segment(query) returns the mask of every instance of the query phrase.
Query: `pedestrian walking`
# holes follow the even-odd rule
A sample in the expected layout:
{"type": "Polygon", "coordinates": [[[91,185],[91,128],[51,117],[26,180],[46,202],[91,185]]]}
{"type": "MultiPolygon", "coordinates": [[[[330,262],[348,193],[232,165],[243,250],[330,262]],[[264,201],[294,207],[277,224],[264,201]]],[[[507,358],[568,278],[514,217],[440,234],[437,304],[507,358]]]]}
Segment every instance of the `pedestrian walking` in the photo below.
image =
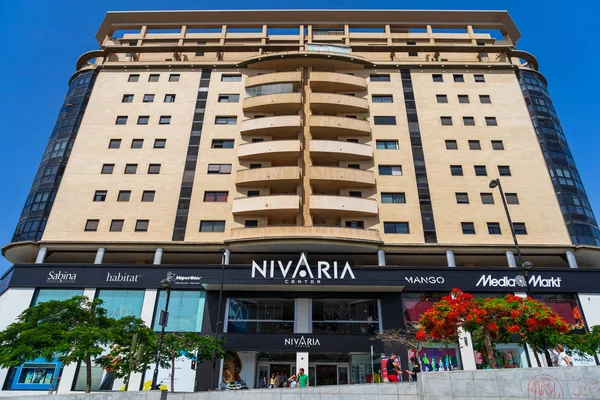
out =
{"type": "Polygon", "coordinates": [[[269,384],[269,389],[274,389],[276,386],[276,376],[274,372],[271,376],[269,384]]]}
{"type": "Polygon", "coordinates": [[[397,357],[395,353],[391,353],[390,357],[387,361],[386,363],[387,377],[389,382],[397,382],[399,381],[398,376],[399,371],[400,373],[400,368],[396,360],[396,356],[397,357]]]}
{"type": "Polygon", "coordinates": [[[570,366],[571,366],[571,362],[565,351],[563,346],[559,344],[558,343],[555,347],[555,348],[558,354],[557,357],[557,366],[561,367],[570,366]]]}

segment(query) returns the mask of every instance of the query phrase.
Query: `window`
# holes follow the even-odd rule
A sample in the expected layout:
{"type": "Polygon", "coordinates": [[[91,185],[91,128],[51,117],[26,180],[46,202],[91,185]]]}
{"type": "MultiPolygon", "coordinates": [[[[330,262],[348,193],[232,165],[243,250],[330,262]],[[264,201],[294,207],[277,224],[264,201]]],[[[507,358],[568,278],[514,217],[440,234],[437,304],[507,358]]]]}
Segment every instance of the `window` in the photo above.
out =
{"type": "Polygon", "coordinates": [[[171,123],[171,116],[160,116],[159,123],[161,125],[166,125],[171,123]]]}
{"type": "Polygon", "coordinates": [[[125,125],[127,122],[128,117],[126,116],[117,116],[115,124],[118,125],[125,125]]]}
{"type": "Polygon", "coordinates": [[[441,116],[440,118],[442,126],[448,126],[453,125],[452,117],[450,116],[441,116]]]}
{"type": "Polygon", "coordinates": [[[362,197],[362,192],[360,191],[349,191],[349,197],[363,198],[362,197]]]}
{"type": "Polygon", "coordinates": [[[480,140],[469,140],[468,142],[470,150],[481,150],[480,140]]]}
{"type": "Polygon", "coordinates": [[[218,191],[205,191],[204,198],[204,202],[227,202],[228,195],[227,191],[216,192],[218,191]]]}
{"type": "Polygon", "coordinates": [[[474,77],[474,81],[480,83],[485,81],[484,75],[480,74],[475,74],[474,77]]]}
{"type": "Polygon", "coordinates": [[[384,233],[389,234],[406,234],[410,233],[409,230],[409,226],[408,222],[384,222],[384,233]]]}
{"type": "Polygon", "coordinates": [[[364,221],[345,221],[345,227],[351,228],[354,229],[364,229],[364,221]]]}
{"type": "Polygon", "coordinates": [[[381,193],[381,202],[385,204],[402,204],[406,203],[405,193],[381,193]]]}
{"type": "Polygon", "coordinates": [[[360,169],[360,164],[349,164],[348,163],[347,168],[352,169],[360,169]]]}
{"type": "Polygon", "coordinates": [[[452,177],[453,176],[463,176],[463,171],[462,166],[458,165],[451,165],[450,168],[452,177]]]}
{"type": "Polygon", "coordinates": [[[504,150],[503,141],[501,140],[492,140],[491,142],[493,151],[494,150],[504,150]]]}
{"type": "Polygon", "coordinates": [[[120,191],[119,191],[117,199],[118,202],[127,202],[130,200],[131,192],[132,191],[126,190],[122,190],[120,191]]]}
{"type": "Polygon", "coordinates": [[[147,232],[148,230],[149,224],[149,220],[137,220],[136,223],[135,228],[135,232],[147,232]]]}
{"type": "Polygon", "coordinates": [[[110,226],[109,231],[114,232],[120,232],[123,230],[124,220],[120,219],[113,219],[110,226]]]}
{"type": "Polygon", "coordinates": [[[159,80],[159,76],[161,75],[157,74],[150,74],[149,77],[148,82],[158,82],[159,80]]]}
{"type": "Polygon", "coordinates": [[[394,116],[374,116],[373,120],[375,125],[396,125],[396,117],[394,116]]]}
{"type": "Polygon", "coordinates": [[[231,164],[208,164],[208,168],[207,173],[210,174],[231,174],[232,167],[231,164]]]}
{"type": "Polygon", "coordinates": [[[475,234],[475,230],[474,225],[472,222],[462,222],[461,225],[463,234],[475,234]]]}
{"type": "Polygon", "coordinates": [[[252,138],[251,141],[251,143],[256,143],[265,141],[264,140],[264,138],[252,138]]]}
{"type": "Polygon", "coordinates": [[[443,78],[442,74],[432,74],[433,83],[434,82],[443,82],[443,78]]]}
{"type": "Polygon", "coordinates": [[[158,174],[160,173],[161,165],[162,164],[149,164],[148,170],[148,174],[158,174]]]}
{"type": "Polygon", "coordinates": [[[393,103],[393,96],[391,95],[372,95],[372,102],[375,103],[393,103]]]}
{"type": "MultiPolygon", "coordinates": [[[[97,297],[103,301],[102,307],[107,310],[107,317],[112,318],[119,319],[126,316],[131,316],[139,318],[141,315],[145,292],[144,290],[112,290],[102,289],[97,291],[97,297]]],[[[86,374],[82,372],[79,376],[86,374]]],[[[97,385],[100,386],[100,380],[97,385]]],[[[75,390],[79,390],[76,386],[75,390]]]]}
{"type": "Polygon", "coordinates": [[[471,116],[467,117],[463,117],[463,122],[465,126],[475,126],[475,122],[474,117],[470,117],[471,116]]]}
{"type": "Polygon", "coordinates": [[[457,192],[455,195],[457,204],[469,204],[469,202],[468,193],[460,192],[461,193],[457,192]]]}
{"type": "Polygon", "coordinates": [[[492,193],[480,193],[482,204],[494,204],[494,200],[493,195],[492,193]]]}
{"type": "Polygon", "coordinates": [[[221,77],[221,81],[224,82],[240,82],[242,77],[240,74],[223,74],[221,77]]]}
{"type": "Polygon", "coordinates": [[[497,123],[496,117],[485,117],[485,121],[487,126],[495,126],[499,125],[497,123]]]}
{"type": "Polygon", "coordinates": [[[379,149],[398,149],[398,142],[397,140],[385,141],[381,140],[377,140],[376,143],[376,148],[379,149]]]}
{"type": "Polygon", "coordinates": [[[346,141],[350,143],[359,143],[359,142],[358,138],[347,138],[346,141]]]}
{"type": "MultiPolygon", "coordinates": [[[[198,57],[206,55],[205,54],[205,52],[201,50],[202,51],[199,51],[195,52],[195,56],[199,56],[198,57]]],[[[207,44],[206,42],[197,42],[196,44],[200,46],[203,46],[207,44]]]]}
{"type": "Polygon", "coordinates": [[[464,76],[461,74],[453,74],[453,78],[454,82],[464,82],[464,76]]]}
{"type": "Polygon", "coordinates": [[[180,74],[170,74],[169,78],[169,82],[179,82],[180,80],[180,74]]]}
{"type": "MultiPolygon", "coordinates": [[[[372,336],[377,333],[379,326],[379,316],[377,300],[363,299],[313,299],[312,304],[312,333],[317,334],[359,335],[368,336],[372,336]]],[[[358,364],[352,364],[355,369],[355,373],[358,373],[358,364]]]]}
{"type": "Polygon", "coordinates": [[[132,94],[125,94],[122,99],[122,103],[132,103],[133,101],[134,95],[132,94]]]}
{"type": "Polygon", "coordinates": [[[456,150],[458,149],[457,142],[456,140],[445,140],[446,148],[446,149],[451,150],[456,150]]]}
{"type": "Polygon", "coordinates": [[[235,103],[239,102],[239,94],[222,94],[218,96],[218,102],[231,103],[235,103]]]}
{"type": "Polygon", "coordinates": [[[112,139],[109,141],[109,145],[108,148],[111,149],[116,149],[120,148],[121,140],[122,139],[112,139]]]}
{"type": "MultiPolygon", "coordinates": [[[[169,332],[200,332],[202,329],[202,325],[205,303],[206,292],[203,290],[170,290],[170,297],[171,305],[176,304],[176,307],[169,307],[169,318],[165,330],[169,332]]],[[[165,290],[159,290],[159,295],[156,310],[165,310],[167,294],[165,290]]],[[[154,318],[153,330],[158,331],[163,328],[158,324],[160,317],[160,312],[157,312],[154,318]]]]}
{"type": "Polygon", "coordinates": [[[220,149],[222,148],[226,148],[231,149],[229,148],[234,148],[234,140],[217,140],[213,139],[212,142],[211,148],[216,148],[220,149]]]}
{"type": "Polygon", "coordinates": [[[245,220],[244,222],[244,226],[245,228],[249,228],[258,227],[258,220],[245,220]]]}
{"type": "Polygon", "coordinates": [[[237,117],[233,116],[217,116],[215,119],[215,124],[220,125],[224,124],[233,125],[237,124],[237,117]]]}
{"type": "Polygon", "coordinates": [[[153,148],[165,148],[166,146],[166,139],[155,139],[153,148]]]}
{"type": "Polygon", "coordinates": [[[294,332],[295,308],[295,303],[294,299],[276,299],[270,298],[266,299],[256,298],[230,298],[229,302],[227,322],[227,333],[234,333],[269,334],[286,333],[290,334],[294,332]]]}
{"type": "Polygon", "coordinates": [[[490,95],[479,95],[480,101],[480,103],[485,104],[491,104],[491,100],[490,95]]]}
{"type": "Polygon", "coordinates": [[[513,222],[513,228],[515,232],[515,234],[522,235],[528,234],[527,233],[525,223],[519,223],[515,222],[514,224],[513,222]]]}
{"type": "Polygon", "coordinates": [[[151,191],[147,190],[149,191],[143,191],[141,201],[144,202],[153,202],[155,197],[155,191],[151,191]]]}
{"type": "Polygon", "coordinates": [[[481,165],[477,166],[474,166],[475,174],[477,176],[487,176],[487,173],[486,166],[482,166],[481,165]]]}
{"type": "Polygon", "coordinates": [[[500,224],[496,222],[488,222],[487,225],[488,229],[488,233],[491,235],[500,235],[501,233],[500,224]]]}
{"type": "Polygon", "coordinates": [[[103,164],[101,171],[101,174],[112,174],[114,169],[114,164],[103,164]]]}
{"type": "Polygon", "coordinates": [[[250,163],[249,165],[249,169],[255,169],[262,168],[262,164],[258,163],[250,163]]]}
{"type": "Polygon", "coordinates": [[[469,96],[467,95],[458,95],[458,97],[459,103],[466,104],[466,103],[470,103],[469,96]]]}
{"type": "Polygon", "coordinates": [[[200,232],[224,232],[225,230],[225,221],[201,221],[200,226],[200,232]]]}
{"type": "Polygon", "coordinates": [[[140,75],[138,74],[130,74],[128,78],[128,82],[138,82],[139,80],[140,75]]]}
{"type": "Polygon", "coordinates": [[[124,172],[126,174],[135,174],[137,171],[137,164],[126,164],[126,166],[124,172]]]}
{"type": "Polygon", "coordinates": [[[87,232],[94,232],[98,230],[99,220],[97,219],[88,219],[86,222],[85,229],[83,229],[87,232]]]}
{"type": "Polygon", "coordinates": [[[248,190],[247,193],[247,197],[255,197],[260,196],[260,191],[258,190],[248,190]]]}
{"type": "Polygon", "coordinates": [[[498,171],[500,176],[511,176],[510,166],[498,166],[498,171]]]}
{"type": "Polygon", "coordinates": [[[95,193],[93,199],[94,202],[103,202],[106,200],[107,192],[106,190],[97,190],[99,191],[95,191],[95,193]]]}
{"type": "Polygon", "coordinates": [[[390,75],[388,74],[380,74],[376,75],[370,75],[370,81],[373,82],[390,82],[391,80],[390,75]]]}
{"type": "Polygon", "coordinates": [[[138,119],[137,124],[140,125],[148,125],[149,123],[149,116],[139,116],[138,119]]]}
{"type": "Polygon", "coordinates": [[[509,204],[519,204],[519,202],[518,195],[515,193],[506,193],[505,196],[508,205],[509,204]]]}
{"type": "Polygon", "coordinates": [[[437,103],[448,103],[448,100],[447,95],[443,94],[438,94],[436,95],[437,103]]]}
{"type": "Polygon", "coordinates": [[[173,103],[175,102],[176,96],[175,94],[166,94],[164,98],[164,102],[167,103],[173,103]]]}
{"type": "Polygon", "coordinates": [[[133,139],[132,141],[131,148],[139,149],[143,147],[143,144],[144,140],[142,139],[133,139]]]}
{"type": "Polygon", "coordinates": [[[143,102],[146,103],[150,103],[154,102],[155,95],[153,94],[144,94],[143,98],[143,102]]]}
{"type": "Polygon", "coordinates": [[[379,173],[379,175],[386,175],[401,176],[402,174],[402,168],[403,167],[399,166],[379,165],[378,167],[379,173]]]}

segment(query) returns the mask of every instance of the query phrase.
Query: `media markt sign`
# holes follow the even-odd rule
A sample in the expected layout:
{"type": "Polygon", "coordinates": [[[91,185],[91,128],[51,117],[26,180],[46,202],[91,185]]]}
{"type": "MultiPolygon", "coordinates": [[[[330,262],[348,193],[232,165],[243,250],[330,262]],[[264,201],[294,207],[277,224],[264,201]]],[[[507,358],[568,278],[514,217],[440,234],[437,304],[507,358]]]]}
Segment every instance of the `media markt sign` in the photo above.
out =
{"type": "Polygon", "coordinates": [[[252,260],[251,278],[254,279],[258,278],[273,279],[277,278],[282,279],[285,284],[320,284],[324,281],[337,280],[354,280],[356,279],[349,262],[346,262],[343,267],[338,265],[337,261],[332,265],[328,262],[322,261],[318,261],[316,271],[309,266],[305,253],[301,255],[294,269],[292,260],[285,264],[281,261],[263,261],[262,265],[252,260]]]}
{"type": "Polygon", "coordinates": [[[284,346],[289,346],[297,348],[309,348],[314,347],[322,345],[321,344],[318,338],[306,338],[302,336],[298,338],[284,338],[284,346]]]}
{"type": "Polygon", "coordinates": [[[544,288],[560,288],[562,279],[561,277],[542,278],[540,275],[532,275],[527,282],[526,277],[519,275],[512,277],[505,276],[500,278],[493,278],[491,274],[485,275],[485,274],[481,276],[476,285],[478,287],[487,287],[526,288],[528,283],[531,288],[539,287],[544,288]]]}

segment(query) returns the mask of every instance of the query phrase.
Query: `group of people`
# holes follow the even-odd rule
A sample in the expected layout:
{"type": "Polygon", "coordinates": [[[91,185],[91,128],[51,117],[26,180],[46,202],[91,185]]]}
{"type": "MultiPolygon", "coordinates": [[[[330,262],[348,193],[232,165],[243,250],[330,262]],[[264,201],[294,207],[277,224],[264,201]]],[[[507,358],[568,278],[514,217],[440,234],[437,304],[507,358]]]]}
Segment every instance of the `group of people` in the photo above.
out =
{"type": "Polygon", "coordinates": [[[271,374],[271,376],[267,381],[267,375],[261,376],[259,383],[259,388],[267,388],[272,389],[276,388],[289,387],[293,388],[298,387],[309,387],[309,376],[305,372],[304,368],[300,368],[297,374],[295,374],[288,378],[286,374],[282,373],[275,373],[271,374]]]}
{"type": "Polygon", "coordinates": [[[412,370],[408,370],[402,371],[400,365],[399,359],[395,353],[392,353],[386,363],[387,377],[389,382],[399,382],[402,378],[402,373],[405,372],[408,376],[408,380],[412,380],[417,381],[418,375],[421,371],[420,365],[417,359],[414,357],[411,358],[412,370]]]}

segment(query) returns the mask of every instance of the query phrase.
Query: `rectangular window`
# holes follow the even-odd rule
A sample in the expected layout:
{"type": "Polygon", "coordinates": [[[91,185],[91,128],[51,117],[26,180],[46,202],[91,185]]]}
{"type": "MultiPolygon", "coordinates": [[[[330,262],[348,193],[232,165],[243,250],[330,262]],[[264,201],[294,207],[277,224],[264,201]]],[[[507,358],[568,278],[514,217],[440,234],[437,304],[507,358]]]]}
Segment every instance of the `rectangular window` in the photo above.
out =
{"type": "Polygon", "coordinates": [[[381,193],[381,202],[385,204],[402,204],[406,203],[405,193],[381,193]]]}
{"type": "Polygon", "coordinates": [[[377,140],[376,143],[376,148],[379,149],[398,149],[398,141],[396,140],[377,140]]]}
{"type": "Polygon", "coordinates": [[[485,81],[484,75],[480,74],[475,74],[474,77],[474,81],[480,83],[485,81]]]}
{"type": "Polygon", "coordinates": [[[126,174],[135,174],[137,171],[137,164],[126,164],[126,166],[124,172],[126,174]]]}
{"type": "Polygon", "coordinates": [[[149,220],[137,220],[136,223],[135,228],[135,232],[147,232],[148,230],[149,224],[149,220]]]}
{"type": "Polygon", "coordinates": [[[87,232],[94,232],[98,230],[99,220],[97,219],[88,219],[86,222],[85,229],[83,229],[87,232]]]}
{"type": "Polygon", "coordinates": [[[159,123],[161,125],[166,125],[171,123],[171,116],[160,116],[159,123]]]}
{"type": "Polygon", "coordinates": [[[498,171],[500,176],[511,176],[510,166],[498,166],[498,171]]]}
{"type": "Polygon", "coordinates": [[[358,138],[347,138],[346,141],[352,143],[359,143],[359,142],[358,138]]]}
{"type": "Polygon", "coordinates": [[[515,193],[506,193],[505,196],[508,205],[509,204],[519,204],[519,202],[518,195],[515,193]]]}
{"type": "Polygon", "coordinates": [[[114,164],[103,164],[101,171],[101,174],[112,174],[114,169],[114,164]]]}
{"type": "Polygon", "coordinates": [[[445,126],[449,126],[453,125],[452,117],[450,116],[442,116],[440,117],[441,125],[445,126]]]}
{"type": "Polygon", "coordinates": [[[258,190],[248,190],[247,193],[247,197],[256,197],[260,196],[260,191],[258,190]]]}
{"type": "Polygon", "coordinates": [[[469,202],[468,193],[460,192],[456,192],[455,195],[457,204],[469,204],[469,202]]]}
{"type": "Polygon", "coordinates": [[[201,221],[200,226],[200,232],[224,232],[225,230],[225,221],[201,221]]]}
{"type": "Polygon", "coordinates": [[[149,77],[148,82],[158,82],[159,80],[159,76],[161,75],[157,74],[150,74],[149,77]]]}
{"type": "Polygon", "coordinates": [[[130,200],[131,192],[132,191],[126,190],[122,190],[120,191],[119,191],[117,199],[118,202],[127,202],[130,200]]]}
{"type": "Polygon", "coordinates": [[[480,193],[482,204],[494,204],[494,200],[493,195],[492,193],[480,193]]]}
{"type": "Polygon", "coordinates": [[[453,74],[453,78],[454,82],[458,82],[462,83],[466,81],[464,81],[464,76],[461,74],[453,74]]]}
{"type": "Polygon", "coordinates": [[[374,125],[396,125],[396,117],[394,116],[374,116],[373,121],[374,121],[374,125]]]}
{"type": "Polygon", "coordinates": [[[237,124],[237,117],[235,116],[217,116],[215,119],[215,124],[220,125],[233,125],[237,124]]]}
{"type": "Polygon", "coordinates": [[[362,192],[360,191],[349,191],[349,197],[363,198],[362,197],[362,192]]]}
{"type": "Polygon", "coordinates": [[[402,167],[400,166],[380,165],[378,167],[379,175],[384,175],[401,176],[402,174],[402,167]]]}
{"type": "Polygon", "coordinates": [[[145,190],[147,191],[143,191],[141,201],[144,202],[153,202],[155,197],[155,191],[145,190]]]}
{"type": "Polygon", "coordinates": [[[468,142],[470,150],[481,150],[480,140],[469,140],[468,142]]]}
{"type": "Polygon", "coordinates": [[[224,82],[240,82],[242,77],[241,74],[223,74],[221,77],[221,81],[224,82]]]}
{"type": "Polygon", "coordinates": [[[457,142],[456,140],[445,140],[446,148],[446,149],[451,150],[456,150],[458,149],[457,142]]]}
{"type": "Polygon", "coordinates": [[[485,104],[491,104],[491,99],[490,95],[479,95],[480,101],[480,103],[485,104]]]}
{"type": "Polygon", "coordinates": [[[166,139],[155,139],[153,148],[161,148],[161,149],[166,147],[166,139]]]}
{"type": "Polygon", "coordinates": [[[256,143],[265,141],[264,140],[264,138],[252,138],[251,141],[251,143],[256,143]]]}
{"type": "Polygon", "coordinates": [[[133,139],[131,144],[131,148],[137,149],[141,149],[143,146],[144,139],[133,139]]]}
{"type": "Polygon", "coordinates": [[[493,151],[494,150],[504,150],[503,141],[501,140],[492,140],[491,142],[493,151]]]}
{"type": "Polygon", "coordinates": [[[105,190],[96,190],[93,199],[94,202],[104,202],[106,199],[107,195],[107,191],[105,190]]]}
{"type": "MultiPolygon", "coordinates": [[[[97,297],[103,301],[102,307],[107,310],[107,317],[117,319],[127,316],[131,316],[139,318],[141,315],[145,294],[145,290],[112,290],[102,289],[97,291],[97,297]]],[[[85,377],[85,366],[78,375],[85,377]]],[[[75,390],[84,390],[84,388],[79,389],[76,386],[75,390]]],[[[98,382],[98,388],[100,385],[101,379],[98,382]]],[[[102,369],[99,374],[102,375],[102,369]]]]}
{"type": "Polygon", "coordinates": [[[125,125],[127,122],[128,117],[126,116],[117,116],[115,124],[118,125],[125,125]]]}
{"type": "Polygon", "coordinates": [[[258,220],[245,220],[244,223],[244,227],[247,228],[251,228],[258,227],[258,220]]]}
{"type": "Polygon", "coordinates": [[[477,166],[474,166],[475,174],[477,176],[487,176],[487,173],[486,166],[482,166],[481,165],[477,166]]]}
{"type": "Polygon", "coordinates": [[[448,103],[448,99],[447,95],[443,94],[437,94],[436,97],[437,103],[448,103]]]}
{"type": "Polygon", "coordinates": [[[467,95],[458,95],[458,97],[459,103],[466,104],[466,103],[470,103],[469,96],[467,95]]]}
{"type": "Polygon", "coordinates": [[[149,164],[148,170],[148,174],[158,174],[160,173],[161,165],[162,164],[149,164]]]}
{"type": "Polygon", "coordinates": [[[121,143],[121,139],[112,139],[109,141],[109,145],[108,148],[111,149],[116,149],[120,148],[121,143]]]}
{"type": "Polygon", "coordinates": [[[465,126],[475,126],[475,122],[474,117],[469,116],[467,117],[463,117],[463,122],[465,126]]]}
{"type": "Polygon", "coordinates": [[[229,149],[234,148],[234,140],[219,140],[213,139],[212,142],[211,148],[219,148],[217,149],[225,148],[229,149]]]}
{"type": "Polygon", "coordinates": [[[122,99],[122,103],[132,103],[134,98],[134,95],[132,94],[124,94],[122,99]]]}
{"type": "Polygon", "coordinates": [[[180,74],[170,74],[169,78],[169,82],[179,82],[180,78],[180,74]]]}
{"type": "Polygon", "coordinates": [[[500,224],[496,222],[488,222],[487,225],[488,229],[488,233],[492,235],[500,235],[501,233],[500,224]]]}
{"type": "Polygon", "coordinates": [[[384,233],[389,234],[406,234],[410,233],[409,230],[409,226],[408,222],[384,222],[384,233]]]}
{"type": "Polygon", "coordinates": [[[450,168],[452,177],[453,176],[463,176],[463,171],[462,166],[458,165],[451,165],[450,168]]]}
{"type": "Polygon", "coordinates": [[[498,126],[496,117],[485,117],[485,121],[487,126],[498,126]]]}
{"type": "Polygon", "coordinates": [[[256,334],[290,334],[294,332],[295,308],[295,303],[294,299],[281,299],[269,298],[265,299],[257,298],[230,298],[229,302],[227,322],[227,333],[256,334]]]}
{"type": "MultiPolygon", "coordinates": [[[[322,334],[355,335],[372,336],[376,334],[379,328],[379,320],[378,304],[377,300],[372,299],[312,299],[312,332],[315,334],[322,334]]],[[[359,367],[358,364],[353,364],[356,375],[359,367]]],[[[335,366],[332,371],[336,371],[335,366]]]]}
{"type": "Polygon", "coordinates": [[[110,226],[109,231],[114,232],[120,232],[123,230],[124,220],[120,219],[113,219],[110,226]]]}
{"type": "Polygon", "coordinates": [[[205,191],[204,198],[204,202],[227,202],[228,195],[228,191],[219,191],[221,192],[213,191],[205,191]]]}
{"type": "Polygon", "coordinates": [[[462,222],[461,225],[463,234],[475,234],[475,230],[474,225],[472,222],[462,222]]]}
{"type": "Polygon", "coordinates": [[[143,98],[143,102],[146,103],[150,103],[154,102],[155,95],[153,94],[144,94],[143,98]]]}
{"type": "Polygon", "coordinates": [[[441,74],[432,74],[432,78],[433,82],[443,82],[443,75],[441,74]]]}
{"type": "MultiPolygon", "coordinates": [[[[195,51],[195,56],[200,57],[205,55],[205,52],[203,51],[197,51],[196,53],[195,51]]],[[[200,46],[203,46],[207,44],[206,42],[197,42],[196,44],[200,46]]]]}
{"type": "Polygon", "coordinates": [[[378,75],[373,74],[375,75],[370,75],[370,81],[373,82],[390,82],[391,80],[390,75],[388,74],[376,74],[378,75]]]}
{"type": "Polygon", "coordinates": [[[513,222],[513,228],[515,232],[515,234],[522,235],[526,235],[527,233],[525,223],[519,223],[515,222],[514,224],[513,222]]]}
{"type": "Polygon", "coordinates": [[[393,96],[391,95],[372,95],[372,102],[375,103],[393,103],[393,96]]]}
{"type": "Polygon", "coordinates": [[[345,221],[345,227],[355,229],[364,229],[364,221],[345,221]]]}
{"type": "Polygon", "coordinates": [[[218,96],[218,102],[231,103],[238,103],[239,101],[239,94],[222,94],[218,96]]]}
{"type": "Polygon", "coordinates": [[[173,103],[175,102],[176,96],[175,94],[166,94],[164,98],[164,102],[167,103],[173,103]]]}
{"type": "Polygon", "coordinates": [[[250,163],[249,165],[249,169],[255,169],[262,168],[262,164],[258,163],[250,163]]]}
{"type": "Polygon", "coordinates": [[[137,122],[138,125],[148,125],[149,123],[149,116],[139,116],[137,122]]]}
{"type": "MultiPolygon", "coordinates": [[[[201,332],[202,327],[206,293],[204,290],[170,290],[170,314],[165,331],[170,332],[201,332]],[[174,305],[178,306],[171,308],[174,305]]],[[[164,310],[166,306],[167,291],[163,290],[159,290],[158,303],[157,301],[156,310],[164,310]]],[[[160,317],[160,312],[155,313],[153,328],[155,331],[159,331],[163,328],[158,324],[160,317]]]]}
{"type": "Polygon", "coordinates": [[[140,75],[138,74],[130,74],[128,78],[128,82],[138,82],[139,80],[140,75]]]}
{"type": "Polygon", "coordinates": [[[360,164],[349,164],[348,163],[347,168],[352,169],[360,169],[360,164]]]}
{"type": "Polygon", "coordinates": [[[232,169],[232,165],[230,164],[208,164],[208,168],[207,173],[210,174],[231,174],[232,169]]]}

